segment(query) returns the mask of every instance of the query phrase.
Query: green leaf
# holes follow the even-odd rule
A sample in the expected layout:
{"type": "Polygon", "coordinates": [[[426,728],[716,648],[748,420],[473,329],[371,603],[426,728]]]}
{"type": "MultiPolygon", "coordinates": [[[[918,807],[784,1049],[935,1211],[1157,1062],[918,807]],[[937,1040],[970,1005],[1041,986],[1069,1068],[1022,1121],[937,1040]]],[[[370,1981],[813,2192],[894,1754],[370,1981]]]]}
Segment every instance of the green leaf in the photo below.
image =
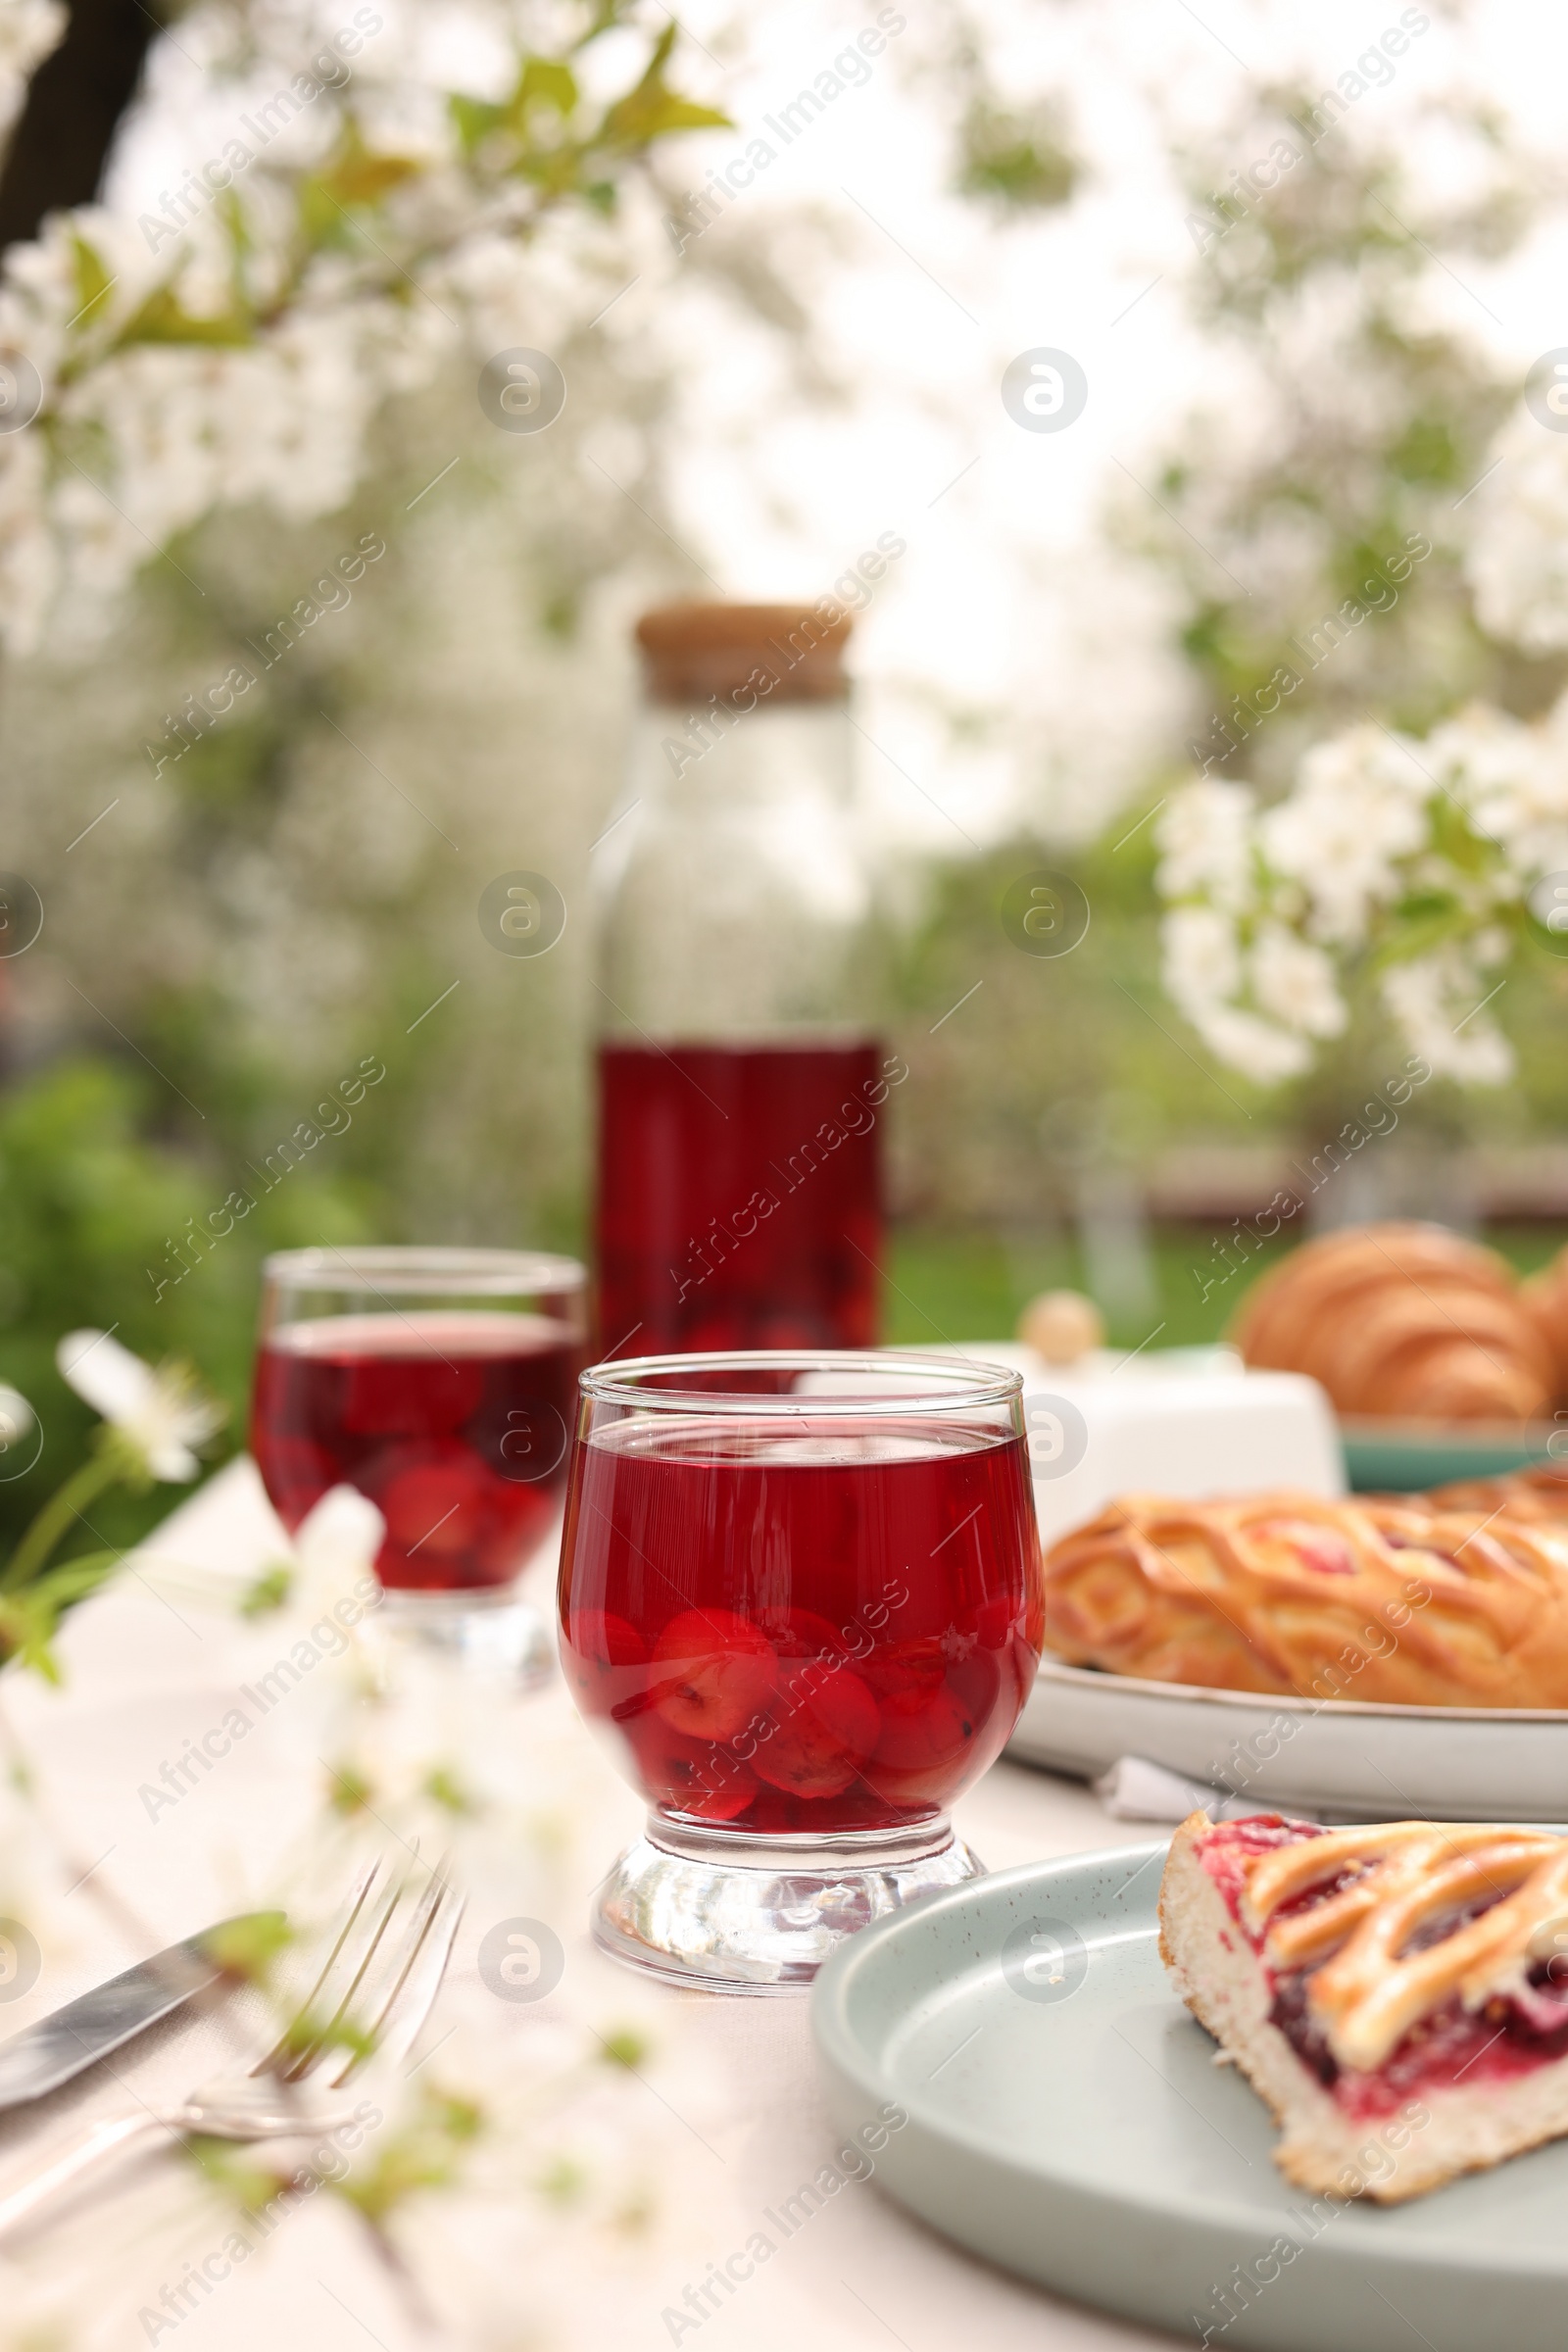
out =
{"type": "Polygon", "coordinates": [[[1396,911],[1396,927],[1369,959],[1369,968],[1378,972],[1391,965],[1422,957],[1451,942],[1468,936],[1474,928],[1474,915],[1457,898],[1433,897],[1404,902],[1396,911]]]}
{"type": "Polygon", "coordinates": [[[562,2206],[568,2206],[579,2201],[590,2184],[590,2176],[581,2163],[567,2155],[558,2156],[534,2183],[540,2194],[549,2202],[562,2206]]]}
{"type": "Polygon", "coordinates": [[[286,2047],[302,2055],[316,2048],[341,2048],[360,2060],[374,2055],[376,2044],[374,2032],[357,2026],[342,2016],[314,2017],[307,2009],[291,2021],[283,2038],[286,2047]]]}
{"type": "Polygon", "coordinates": [[[1074,192],[1079,168],[1067,148],[1054,112],[1039,108],[1030,116],[1018,116],[978,99],[969,109],[961,128],[958,184],[960,193],[989,197],[1013,210],[1048,209],[1064,204],[1074,192]]]}
{"type": "Polygon", "coordinates": [[[618,26],[629,10],[632,0],[599,0],[594,16],[585,31],[573,45],[575,50],[580,51],[606,32],[618,26]]]}
{"type": "Polygon", "coordinates": [[[182,2134],[177,2144],[182,2155],[195,2166],[201,2175],[246,2213],[260,2213],[276,2198],[288,2182],[247,2152],[237,2152],[232,2142],[195,2134],[182,2134]]]}
{"type": "Polygon", "coordinates": [[[445,1766],[436,1766],[427,1776],[423,1789],[433,1800],[455,1815],[470,1814],[478,1810],[474,1798],[463,1787],[453,1772],[445,1766]]]}
{"type": "Polygon", "coordinates": [[[302,177],[297,192],[298,213],[309,240],[316,245],[345,241],[349,230],[345,215],[376,207],[392,190],[424,169],[415,158],[368,147],[354,116],[346,118],[337,147],[319,172],[302,177]]]}
{"type": "Polygon", "coordinates": [[[514,116],[520,116],[536,104],[548,106],[564,119],[574,112],[579,101],[577,81],[569,67],[563,62],[531,55],[524,64],[512,109],[514,116]]]}
{"type": "Polygon", "coordinates": [[[621,2029],[602,2038],[603,2053],[607,2062],[633,2072],[648,2053],[648,2045],[642,2036],[633,2030],[621,2029]]]}
{"type": "Polygon", "coordinates": [[[471,156],[484,140],[508,121],[508,109],[495,103],[473,99],[459,93],[452,93],[448,99],[449,113],[457,129],[465,154],[471,156]]]}
{"type": "Polygon", "coordinates": [[[292,1937],[285,1913],[262,1912],[226,1922],[206,1932],[199,1939],[204,1952],[224,1975],[253,1984],[266,1984],[273,1958],[291,1943],[292,1937]]]}
{"type": "Polygon", "coordinates": [[[369,1781],[355,1769],[341,1770],[329,1767],[332,1781],[330,1803],[337,1812],[349,1815],[368,1808],[372,1789],[369,1781]]]}
{"type": "Polygon", "coordinates": [[[116,1550],[77,1556],[47,1572],[29,1587],[29,1595],[50,1612],[56,1621],[74,1605],[110,1580],[124,1556],[116,1550]]]}
{"type": "Polygon", "coordinates": [[[1447,792],[1441,792],[1429,803],[1431,828],[1434,845],[1438,852],[1460,871],[1476,873],[1496,862],[1498,856],[1496,848],[1475,829],[1465,809],[1447,792]]]}
{"type": "Polygon", "coordinates": [[[93,310],[116,281],[97,252],[79,233],[74,232],[72,238],[77,310],[73,324],[80,323],[85,314],[93,310]]]}
{"type": "Polygon", "coordinates": [[[237,312],[210,317],[195,317],[184,310],[172,288],[166,284],[151,292],[117,338],[120,345],[150,344],[185,344],[235,347],[246,345],[256,339],[253,320],[237,312]]]}
{"type": "Polygon", "coordinates": [[[472,2102],[433,2088],[424,2088],[411,2118],[389,2139],[378,2140],[374,2159],[367,2167],[331,2185],[371,2223],[379,2223],[407,2198],[420,2190],[447,2186],[460,2176],[461,2152],[478,2138],[486,2126],[483,2111],[472,2102]]]}
{"type": "Polygon", "coordinates": [[[239,1615],[251,1619],[267,1614],[282,1605],[288,1596],[293,1581],[293,1571],[287,1563],[279,1562],[263,1571],[248,1587],[239,1604],[239,1615]]]}
{"type": "Polygon", "coordinates": [[[40,1673],[45,1680],[58,1687],[61,1679],[57,1661],[40,1657],[35,1647],[29,1655],[29,1628],[25,1611],[20,1602],[0,1603],[0,1664],[9,1664],[14,1660],[40,1673]]]}
{"type": "Polygon", "coordinates": [[[645,147],[658,138],[679,130],[709,128],[734,128],[733,120],[721,111],[685,99],[666,89],[639,89],[611,109],[601,134],[611,143],[622,147],[645,147]]]}
{"type": "Polygon", "coordinates": [[[678,30],[673,17],[657,42],[644,74],[634,89],[609,109],[593,143],[621,149],[642,149],[661,136],[682,129],[734,127],[730,118],[717,110],[684,99],[668,88],[662,75],[678,30]]]}

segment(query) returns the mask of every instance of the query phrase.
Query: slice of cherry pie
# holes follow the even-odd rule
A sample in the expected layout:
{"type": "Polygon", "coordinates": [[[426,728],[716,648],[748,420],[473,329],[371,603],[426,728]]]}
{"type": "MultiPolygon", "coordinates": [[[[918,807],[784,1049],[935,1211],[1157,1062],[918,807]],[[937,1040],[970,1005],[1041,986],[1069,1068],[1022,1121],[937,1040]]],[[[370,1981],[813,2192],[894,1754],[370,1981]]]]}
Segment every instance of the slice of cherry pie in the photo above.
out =
{"type": "Polygon", "coordinates": [[[1275,2160],[1290,2180],[1319,2195],[1362,2194],[1396,2203],[1568,2132],[1568,1838],[1522,1827],[1413,1822],[1327,1831],[1268,1813],[1216,1825],[1198,1811],[1174,1835],[1160,1895],[1161,1952],[1186,2002],[1269,2105],[1282,2128],[1275,2160]],[[1364,2160],[1370,2137],[1381,2153],[1371,2178],[1364,2160]]]}

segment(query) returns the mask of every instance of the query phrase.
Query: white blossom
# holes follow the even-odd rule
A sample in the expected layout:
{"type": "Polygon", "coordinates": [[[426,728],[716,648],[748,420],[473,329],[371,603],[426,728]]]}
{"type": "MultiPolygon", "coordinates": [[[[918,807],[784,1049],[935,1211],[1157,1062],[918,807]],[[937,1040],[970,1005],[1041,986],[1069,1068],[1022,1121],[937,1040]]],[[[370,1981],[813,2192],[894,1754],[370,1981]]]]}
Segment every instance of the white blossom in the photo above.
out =
{"type": "MultiPolygon", "coordinates": [[[[432,86],[417,25],[391,24],[365,52],[352,86],[354,119],[369,143],[418,167],[390,196],[373,234],[299,256],[299,172],[326,157],[346,118],[326,96],[235,181],[249,308],[233,318],[242,251],[219,206],[160,235],[157,214],[93,204],[49,217],[36,239],[10,248],[0,288],[0,346],[24,353],[42,385],[40,423],[0,435],[0,648],[31,653],[68,624],[74,638],[101,636],[139,568],[215,509],[260,505],[298,524],[340,511],[365,479],[373,421],[391,396],[421,391],[455,356],[477,364],[512,344],[562,346],[624,284],[628,224],[564,211],[536,220],[538,189],[489,178],[466,157],[442,92],[432,86]],[[83,248],[106,282],[84,299],[83,248]],[[174,307],[171,318],[147,323],[148,302],[174,307]]],[[[257,12],[237,26],[222,0],[202,0],[181,18],[179,55],[196,71],[203,100],[228,89],[238,113],[260,79],[291,80],[307,30],[288,10],[257,12]]],[[[51,0],[13,0],[0,11],[0,129],[10,84],[64,17],[51,0]]],[[[475,0],[473,30],[487,34],[502,76],[513,73],[517,26],[505,0],[475,0]]],[[[677,260],[648,200],[626,208],[645,232],[633,279],[674,273],[677,260]]],[[[154,81],[169,62],[155,49],[154,81]]]]}
{"type": "Polygon", "coordinates": [[[1175,793],[1157,824],[1156,837],[1162,855],[1156,877],[1161,894],[1175,901],[1199,892],[1214,906],[1237,908],[1246,903],[1251,886],[1253,802],[1250,790],[1245,783],[1200,779],[1175,793]]]}
{"type": "Polygon", "coordinates": [[[1193,1019],[1237,993],[1243,969],[1235,926],[1226,913],[1211,906],[1179,906],[1167,916],[1163,932],[1163,982],[1174,1003],[1193,1019]]]}
{"type": "Polygon", "coordinates": [[[35,1427],[35,1415],[26,1398],[10,1384],[0,1383],[0,1461],[11,1453],[11,1449],[35,1427]]]}
{"type": "Polygon", "coordinates": [[[1488,468],[1476,493],[1465,566],[1480,621],[1492,634],[1536,654],[1568,647],[1568,434],[1548,429],[1521,403],[1488,452],[1488,468]]]}
{"type": "Polygon", "coordinates": [[[84,1328],[68,1333],[58,1344],[55,1360],[66,1383],[109,1422],[143,1459],[153,1479],[180,1483],[195,1477],[199,1466],[196,1452],[221,1426],[222,1409],[201,1392],[186,1367],[167,1363],[155,1370],[107,1333],[84,1328]]]}
{"type": "Polygon", "coordinates": [[[1274,1086],[1302,1073],[1310,1066],[1311,1051],[1305,1040],[1250,1011],[1222,1004],[1205,1007],[1193,1024],[1218,1057],[1260,1086],[1274,1086]]]}
{"type": "Polygon", "coordinates": [[[1275,1083],[1309,1066],[1313,1042],[1343,1034],[1349,1020],[1344,979],[1368,950],[1397,952],[1379,985],[1382,1001],[1411,1047],[1435,1071],[1467,1085],[1500,1085],[1513,1073],[1513,1050],[1486,1006],[1521,937],[1521,904],[1549,876],[1568,873],[1568,694],[1544,720],[1530,725],[1488,706],[1470,706],[1419,742],[1365,723],[1314,747],[1302,760],[1293,791],[1265,809],[1247,786],[1193,786],[1175,800],[1161,832],[1165,989],[1215,1054],[1259,1083],[1275,1083]],[[1407,901],[1438,921],[1441,946],[1398,956],[1407,901]]]}
{"type": "Polygon", "coordinates": [[[1344,1033],[1348,1016],[1332,958],[1321,948],[1304,941],[1279,922],[1264,925],[1252,947],[1249,961],[1254,996],[1260,1008],[1290,1030],[1313,1038],[1331,1038],[1344,1033]]]}
{"type": "Polygon", "coordinates": [[[289,1599],[306,1616],[318,1616],[346,1599],[356,1598],[366,1579],[373,1575],[374,1563],[385,1533],[385,1521],[376,1506],[358,1490],[342,1484],[329,1490],[311,1510],[294,1536],[295,1574],[289,1599]]]}
{"type": "Polygon", "coordinates": [[[0,12],[0,135],[8,131],[23,102],[30,74],[39,63],[56,48],[66,26],[67,11],[61,0],[7,0],[0,12]]]}
{"type": "Polygon", "coordinates": [[[1418,850],[1426,840],[1431,782],[1414,753],[1379,727],[1365,724],[1315,748],[1304,760],[1296,791],[1258,821],[1258,842],[1272,870],[1302,883],[1312,903],[1311,931],[1321,941],[1348,948],[1362,944],[1377,910],[1399,897],[1403,886],[1398,861],[1418,850]]]}
{"type": "Polygon", "coordinates": [[[1462,1084],[1494,1086],[1505,1083],[1514,1071],[1512,1047],[1482,1007],[1487,992],[1473,961],[1457,951],[1451,950],[1396,964],[1382,977],[1382,997],[1415,1052],[1429,1063],[1435,1075],[1449,1077],[1462,1084]]]}
{"type": "Polygon", "coordinates": [[[1568,869],[1568,697],[1562,697],[1540,727],[1531,727],[1493,711],[1471,710],[1433,737],[1433,745],[1456,735],[1469,789],[1468,806],[1478,830],[1497,841],[1505,850],[1523,894],[1541,876],[1568,869]]]}

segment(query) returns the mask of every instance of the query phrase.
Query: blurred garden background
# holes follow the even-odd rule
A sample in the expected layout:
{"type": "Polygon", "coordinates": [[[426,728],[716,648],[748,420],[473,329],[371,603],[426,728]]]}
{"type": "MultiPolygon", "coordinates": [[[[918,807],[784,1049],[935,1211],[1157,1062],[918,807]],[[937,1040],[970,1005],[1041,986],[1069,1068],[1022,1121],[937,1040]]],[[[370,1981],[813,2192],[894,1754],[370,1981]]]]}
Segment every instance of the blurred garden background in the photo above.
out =
{"type": "Polygon", "coordinates": [[[20,1519],[76,1450],[86,1419],[52,1371],[60,1332],[102,1323],[144,1355],[189,1354],[226,1396],[240,1442],[262,1251],[312,1241],[446,1239],[583,1250],[589,1157],[590,848],[613,813],[636,681],[630,624],[662,598],[822,596],[884,531],[906,547],[856,616],[863,817],[885,890],[891,1036],[912,1070],[894,1106],[887,1334],[901,1341],[999,1337],[1043,1286],[1088,1288],[1126,1346],[1213,1337],[1277,1240],[1251,1227],[1292,1181],[1319,1225],[1408,1209],[1488,1233],[1532,1266],[1568,1233],[1568,960],[1520,880],[1568,866],[1556,703],[1568,675],[1568,445],[1550,402],[1568,202],[1559,124],[1565,28],[1523,7],[1171,7],[1145,0],[730,9],[326,0],[12,0],[0,16],[0,343],[36,370],[38,417],[0,436],[0,822],[15,923],[0,970],[0,1371],[38,1406],[46,1446],[35,1471],[0,1482],[0,1513],[20,1519]],[[486,884],[515,867],[550,875],[569,908],[560,947],[536,959],[498,956],[475,916],[486,884]],[[477,391],[485,360],[519,345],[550,353],[568,394],[549,432],[499,431],[477,391]],[[1072,954],[1023,955],[1000,915],[1007,887],[1037,868],[1071,877],[1092,917],[1072,954]],[[1072,356],[1089,391],[1071,430],[1022,430],[1001,388],[1014,359],[1042,347],[1072,356]],[[1295,831],[1246,832],[1302,793],[1295,831]],[[1375,1115],[1413,1055],[1431,1075],[1375,1115]],[[1337,792],[1361,823],[1305,820],[1337,792]]]}

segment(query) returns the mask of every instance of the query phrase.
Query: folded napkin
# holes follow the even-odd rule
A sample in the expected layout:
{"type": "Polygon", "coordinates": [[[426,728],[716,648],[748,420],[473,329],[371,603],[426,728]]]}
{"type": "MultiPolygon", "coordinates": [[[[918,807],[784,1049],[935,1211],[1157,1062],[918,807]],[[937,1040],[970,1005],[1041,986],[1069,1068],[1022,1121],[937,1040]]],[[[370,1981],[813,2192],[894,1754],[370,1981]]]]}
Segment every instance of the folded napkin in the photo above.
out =
{"type": "Polygon", "coordinates": [[[1129,1754],[1121,1757],[1092,1785],[1108,1811],[1114,1818],[1176,1823],[1200,1807],[1215,1821],[1234,1820],[1259,1812],[1258,1800],[1234,1796],[1223,1789],[1187,1778],[1144,1757],[1129,1754]]]}

